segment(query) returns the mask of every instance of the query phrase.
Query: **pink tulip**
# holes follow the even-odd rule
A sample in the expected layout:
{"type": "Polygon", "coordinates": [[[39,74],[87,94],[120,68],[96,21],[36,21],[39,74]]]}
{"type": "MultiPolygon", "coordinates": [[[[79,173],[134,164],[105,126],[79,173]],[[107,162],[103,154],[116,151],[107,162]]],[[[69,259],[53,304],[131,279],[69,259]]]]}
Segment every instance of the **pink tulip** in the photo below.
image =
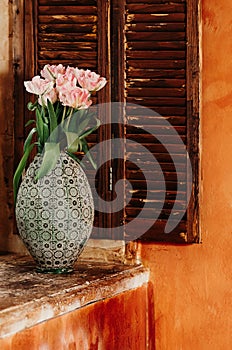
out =
{"type": "Polygon", "coordinates": [[[59,74],[65,74],[65,68],[62,64],[56,65],[50,65],[48,64],[44,66],[44,67],[41,71],[41,76],[50,81],[55,81],[59,74]]]}
{"type": "Polygon", "coordinates": [[[75,83],[76,85],[77,83],[77,76],[76,71],[78,71],[78,68],[76,68],[68,66],[65,73],[65,77],[71,82],[74,81],[75,83]]]}
{"type": "Polygon", "coordinates": [[[68,90],[64,88],[59,91],[59,98],[61,102],[63,105],[71,107],[75,109],[86,109],[92,104],[92,100],[89,99],[90,95],[88,90],[77,87],[71,90],[68,90]]]}
{"type": "Polygon", "coordinates": [[[47,100],[51,100],[50,101],[53,105],[58,99],[57,92],[55,88],[54,87],[51,91],[42,95],[38,98],[38,102],[40,105],[44,105],[43,104],[47,106],[47,100]]]}
{"type": "Polygon", "coordinates": [[[75,72],[78,82],[81,87],[86,89],[91,92],[100,90],[102,88],[105,86],[107,81],[106,80],[104,77],[100,77],[100,75],[95,73],[95,72],[90,71],[90,70],[76,69],[75,72]]]}
{"type": "Polygon", "coordinates": [[[31,81],[25,81],[24,84],[25,87],[28,92],[40,96],[46,93],[49,93],[53,88],[53,82],[45,80],[40,78],[40,76],[34,76],[31,81]]]}
{"type": "Polygon", "coordinates": [[[65,75],[59,74],[56,80],[56,86],[58,93],[61,89],[70,90],[74,89],[77,85],[77,80],[76,78],[72,76],[72,77],[68,74],[63,74],[65,75]]]}

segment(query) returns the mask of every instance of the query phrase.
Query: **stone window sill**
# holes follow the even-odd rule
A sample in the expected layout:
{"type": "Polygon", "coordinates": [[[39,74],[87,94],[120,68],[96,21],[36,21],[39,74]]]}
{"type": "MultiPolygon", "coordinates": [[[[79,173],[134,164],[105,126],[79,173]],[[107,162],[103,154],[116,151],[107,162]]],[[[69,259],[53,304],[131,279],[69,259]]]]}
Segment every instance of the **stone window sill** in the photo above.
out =
{"type": "Polygon", "coordinates": [[[40,274],[35,272],[34,267],[34,263],[30,257],[13,254],[0,255],[0,338],[14,334],[39,323],[72,311],[94,302],[109,298],[126,291],[137,288],[148,282],[150,272],[141,265],[134,266],[117,263],[107,263],[79,260],[76,265],[75,271],[71,274],[65,275],[40,274]]]}

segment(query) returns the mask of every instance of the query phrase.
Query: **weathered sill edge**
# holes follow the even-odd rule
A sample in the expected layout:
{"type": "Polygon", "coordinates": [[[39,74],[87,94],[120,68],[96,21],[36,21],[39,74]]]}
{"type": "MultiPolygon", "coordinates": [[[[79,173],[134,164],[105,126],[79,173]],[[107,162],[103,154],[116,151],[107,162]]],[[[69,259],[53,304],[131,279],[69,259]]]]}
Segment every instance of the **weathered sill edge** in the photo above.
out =
{"type": "Polygon", "coordinates": [[[6,337],[42,322],[85,306],[91,303],[106,299],[129,290],[137,288],[148,282],[149,278],[149,271],[141,265],[136,266],[132,266],[115,263],[114,264],[84,261],[78,261],[74,273],[69,275],[49,275],[39,274],[34,271],[34,264],[30,257],[24,257],[13,254],[4,256],[0,256],[0,338],[6,337]]]}

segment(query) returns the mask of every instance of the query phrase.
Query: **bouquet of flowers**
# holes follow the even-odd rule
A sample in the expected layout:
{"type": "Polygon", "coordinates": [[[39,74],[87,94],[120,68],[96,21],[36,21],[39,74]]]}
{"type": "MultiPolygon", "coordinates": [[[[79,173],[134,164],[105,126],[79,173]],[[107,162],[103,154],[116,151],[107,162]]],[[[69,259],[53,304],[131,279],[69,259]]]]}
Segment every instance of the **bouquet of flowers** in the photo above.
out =
{"type": "MultiPolygon", "coordinates": [[[[92,93],[98,91],[104,87],[107,79],[89,70],[85,70],[72,67],[65,67],[61,64],[57,65],[51,65],[47,64],[41,71],[41,75],[34,76],[31,81],[25,81],[24,84],[27,92],[34,94],[37,101],[28,103],[28,109],[35,112],[35,120],[29,120],[25,127],[32,126],[24,143],[24,150],[22,158],[16,170],[13,183],[14,187],[14,198],[16,199],[20,180],[27,163],[28,158],[33,148],[37,146],[38,153],[43,153],[43,160],[36,176],[37,180],[46,174],[55,167],[58,158],[62,147],[62,143],[65,138],[66,151],[74,158],[78,161],[75,152],[81,151],[88,154],[88,147],[86,137],[99,127],[100,123],[88,110],[92,103],[91,97],[92,93]],[[89,127],[90,122],[94,121],[94,126],[89,127]]],[[[94,163],[89,154],[89,158],[94,167],[94,163]]]]}

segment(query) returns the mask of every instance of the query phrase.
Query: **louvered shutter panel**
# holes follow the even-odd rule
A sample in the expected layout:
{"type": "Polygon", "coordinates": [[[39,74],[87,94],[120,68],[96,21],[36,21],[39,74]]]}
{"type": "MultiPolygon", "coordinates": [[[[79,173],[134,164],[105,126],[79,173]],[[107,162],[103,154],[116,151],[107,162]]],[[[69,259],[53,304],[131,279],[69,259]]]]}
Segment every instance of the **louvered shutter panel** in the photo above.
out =
{"type": "MultiPolygon", "coordinates": [[[[33,75],[39,74],[42,67],[46,64],[58,64],[92,70],[108,78],[108,63],[106,38],[108,33],[105,30],[107,18],[107,1],[95,0],[35,0],[28,3],[25,0],[25,21],[26,33],[25,46],[29,49],[25,58],[25,79],[31,79],[33,75]],[[34,35],[34,41],[31,39],[34,35]]],[[[104,179],[106,170],[103,166],[95,177],[95,172],[90,162],[85,169],[87,175],[92,186],[96,186],[98,192],[108,194],[101,188],[108,181],[99,184],[99,177],[104,179]]],[[[97,131],[88,136],[87,140],[90,148],[102,140],[103,129],[100,127],[97,131]]],[[[108,87],[92,96],[93,104],[96,105],[108,99],[108,87]]],[[[95,228],[92,233],[92,237],[99,237],[98,226],[102,226],[103,214],[96,211],[94,224],[95,228]]],[[[32,98],[26,94],[25,98],[28,100],[32,98]]],[[[27,118],[32,118],[26,111],[27,118]]],[[[108,131],[104,130],[104,136],[108,131]]]]}
{"type": "Polygon", "coordinates": [[[37,30],[38,28],[37,55],[38,60],[37,63],[39,69],[47,63],[68,65],[97,70],[97,10],[96,1],[91,0],[83,1],[54,1],[38,0],[38,21],[37,30]]]}
{"type": "MultiPolygon", "coordinates": [[[[126,195],[132,197],[125,210],[126,214],[126,222],[131,222],[140,212],[143,216],[138,220],[137,230],[144,233],[141,238],[144,240],[186,242],[186,192],[181,193],[181,198],[178,204],[178,212],[183,212],[183,218],[171,233],[165,234],[164,229],[175,201],[177,189],[177,174],[172,158],[165,147],[158,140],[158,136],[167,134],[166,140],[178,160],[178,180],[186,185],[186,159],[183,153],[162,123],[163,116],[175,129],[185,143],[187,134],[186,125],[186,0],[175,0],[169,1],[155,0],[142,2],[137,0],[126,0],[125,34],[126,46],[126,99],[128,103],[138,104],[150,108],[160,115],[144,115],[145,111],[140,115],[136,115],[133,108],[127,108],[126,118],[128,125],[126,129],[126,176],[134,188],[126,190],[126,195]],[[135,159],[144,161],[145,154],[141,153],[138,146],[134,142],[138,143],[147,148],[160,164],[166,183],[166,193],[163,207],[155,223],[150,208],[160,204],[159,179],[153,181],[154,189],[156,189],[155,200],[150,202],[146,200],[146,183],[143,173],[135,163],[129,160],[132,154],[135,159]],[[145,233],[143,232],[144,223],[151,222],[151,228],[145,233]],[[143,131],[143,125],[146,130],[155,130],[156,138],[143,131]],[[147,208],[143,210],[144,202],[147,208]]],[[[154,175],[151,162],[151,170],[147,177],[154,175]]],[[[134,234],[128,230],[127,235],[134,234]]],[[[181,192],[181,184],[178,188],[181,192]]]]}

